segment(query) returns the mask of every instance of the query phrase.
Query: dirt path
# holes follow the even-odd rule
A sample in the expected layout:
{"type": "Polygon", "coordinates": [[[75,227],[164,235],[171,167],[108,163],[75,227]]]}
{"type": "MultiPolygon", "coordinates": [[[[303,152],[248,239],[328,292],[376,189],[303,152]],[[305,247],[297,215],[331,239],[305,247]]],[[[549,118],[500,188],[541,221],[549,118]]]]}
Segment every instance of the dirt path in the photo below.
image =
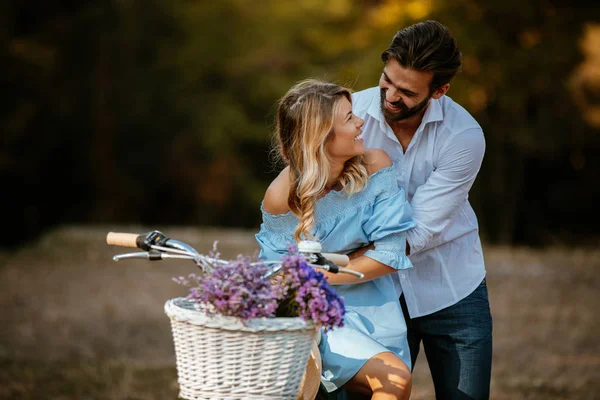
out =
{"type": "MultiPolygon", "coordinates": [[[[170,277],[193,273],[195,266],[179,261],[152,263],[137,261],[112,262],[111,257],[120,250],[104,245],[105,234],[110,230],[147,231],[139,227],[68,227],[53,232],[32,245],[13,253],[0,253],[0,303],[2,307],[0,345],[0,398],[127,399],[175,398],[176,389],[173,352],[169,322],[162,309],[164,302],[172,297],[185,295],[185,289],[172,282],[170,277]],[[139,387],[162,387],[164,392],[152,396],[139,387]],[[86,395],[84,388],[90,386],[96,395],[86,395]],[[54,397],[35,397],[43,392],[54,397]],[[58,388],[56,382],[63,382],[65,389],[58,388]],[[143,371],[153,371],[146,378],[143,371]]],[[[488,272],[488,283],[494,321],[493,399],[597,399],[600,391],[600,322],[596,312],[600,302],[600,250],[554,249],[539,251],[488,246],[484,250],[488,272]]],[[[257,249],[251,231],[176,228],[160,227],[165,233],[194,245],[199,251],[209,251],[215,239],[224,257],[233,257],[239,253],[251,254],[257,249]]],[[[434,399],[425,357],[420,357],[415,371],[414,400],[434,399]]]]}

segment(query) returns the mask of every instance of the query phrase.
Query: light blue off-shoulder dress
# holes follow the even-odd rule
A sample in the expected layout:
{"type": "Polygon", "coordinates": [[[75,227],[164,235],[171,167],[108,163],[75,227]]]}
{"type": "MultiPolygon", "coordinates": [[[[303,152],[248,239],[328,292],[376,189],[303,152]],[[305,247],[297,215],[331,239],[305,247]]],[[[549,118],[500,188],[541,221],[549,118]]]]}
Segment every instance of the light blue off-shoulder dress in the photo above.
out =
{"type": "MultiPolygon", "coordinates": [[[[373,242],[376,249],[367,251],[365,255],[398,270],[412,268],[412,264],[405,255],[405,231],[414,226],[411,208],[405,197],[404,191],[398,186],[394,166],[382,169],[371,175],[367,185],[361,192],[349,195],[341,191],[333,191],[317,201],[315,208],[316,225],[313,234],[321,243],[324,252],[347,253],[373,242]]],[[[406,326],[399,300],[401,288],[397,272],[367,282],[333,287],[344,298],[346,309],[344,327],[335,329],[323,335],[319,346],[323,363],[322,382],[329,392],[339,388],[355,375],[368,359],[382,352],[394,352],[410,369],[411,365],[406,326]]],[[[265,211],[261,206],[263,222],[259,233],[255,236],[261,248],[259,259],[264,260],[277,260],[287,252],[289,243],[294,243],[293,234],[299,220],[291,213],[273,215],[265,211]]]]}

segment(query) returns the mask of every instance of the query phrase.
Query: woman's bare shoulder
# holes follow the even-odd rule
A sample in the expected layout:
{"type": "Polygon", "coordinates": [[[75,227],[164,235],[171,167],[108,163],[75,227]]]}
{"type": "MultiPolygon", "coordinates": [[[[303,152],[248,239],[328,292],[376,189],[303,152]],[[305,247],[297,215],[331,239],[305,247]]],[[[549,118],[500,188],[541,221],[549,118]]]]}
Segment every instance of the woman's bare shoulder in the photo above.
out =
{"type": "Polygon", "coordinates": [[[284,214],[290,211],[288,200],[290,184],[289,173],[289,167],[285,167],[269,186],[265,194],[263,201],[263,209],[267,212],[273,215],[284,214]]]}
{"type": "Polygon", "coordinates": [[[388,155],[384,150],[374,148],[365,149],[365,165],[369,174],[370,175],[384,168],[392,166],[392,161],[388,155]]]}

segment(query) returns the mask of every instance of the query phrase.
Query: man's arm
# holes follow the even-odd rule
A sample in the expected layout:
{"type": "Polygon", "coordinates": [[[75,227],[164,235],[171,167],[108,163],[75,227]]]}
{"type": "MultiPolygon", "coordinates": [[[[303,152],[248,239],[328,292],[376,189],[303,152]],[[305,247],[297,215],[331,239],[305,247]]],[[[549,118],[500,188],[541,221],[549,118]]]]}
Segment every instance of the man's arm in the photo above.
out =
{"type": "Polygon", "coordinates": [[[375,248],[373,243],[372,243],[367,246],[365,246],[354,251],[348,254],[349,259],[352,260],[353,260],[363,255],[369,250],[373,250],[375,248]]]}
{"type": "Polygon", "coordinates": [[[440,151],[438,164],[425,183],[417,188],[411,200],[416,226],[407,232],[407,241],[410,247],[410,253],[414,254],[426,248],[428,244],[439,236],[452,220],[455,214],[464,202],[481,166],[485,150],[485,140],[481,129],[473,127],[449,139],[440,151]]]}
{"type": "MultiPolygon", "coordinates": [[[[375,249],[375,247],[373,243],[372,243],[367,246],[365,246],[354,251],[348,254],[349,259],[352,260],[359,257],[363,255],[367,252],[366,251],[375,249]]],[[[410,246],[407,240],[406,245],[406,251],[405,253],[407,256],[410,255],[410,246]]]]}

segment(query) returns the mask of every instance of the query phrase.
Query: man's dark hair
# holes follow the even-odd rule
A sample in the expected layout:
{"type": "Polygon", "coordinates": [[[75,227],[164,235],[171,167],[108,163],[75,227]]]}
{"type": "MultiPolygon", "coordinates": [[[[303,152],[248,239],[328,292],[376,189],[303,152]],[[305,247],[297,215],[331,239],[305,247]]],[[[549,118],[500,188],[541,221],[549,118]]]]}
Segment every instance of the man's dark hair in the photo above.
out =
{"type": "Polygon", "coordinates": [[[440,86],[450,82],[461,69],[462,61],[462,55],[454,38],[446,27],[437,21],[427,20],[410,26],[397,32],[388,48],[382,54],[381,59],[385,64],[393,57],[402,67],[433,73],[430,90],[434,90],[440,86]]]}

